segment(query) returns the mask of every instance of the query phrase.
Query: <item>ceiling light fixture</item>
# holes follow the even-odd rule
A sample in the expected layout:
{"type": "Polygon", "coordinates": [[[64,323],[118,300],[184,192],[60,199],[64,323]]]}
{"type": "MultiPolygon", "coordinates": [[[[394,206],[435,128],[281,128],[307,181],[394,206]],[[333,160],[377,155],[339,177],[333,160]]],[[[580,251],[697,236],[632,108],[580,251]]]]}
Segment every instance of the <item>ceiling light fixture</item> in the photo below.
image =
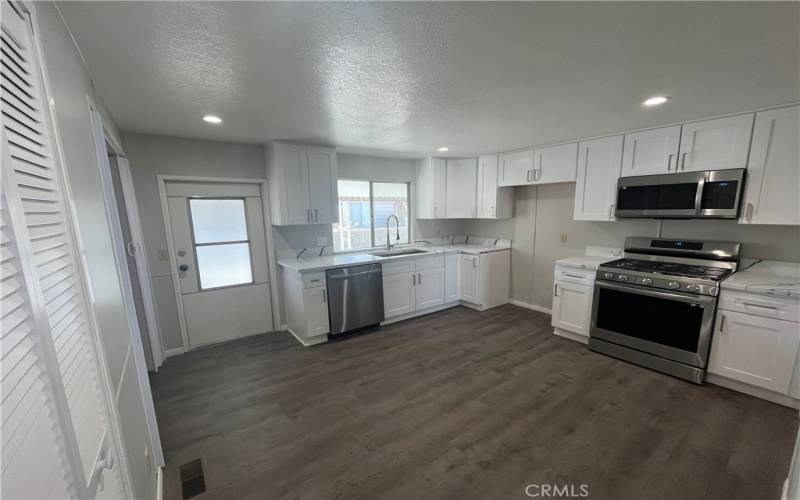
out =
{"type": "Polygon", "coordinates": [[[222,119],[217,116],[213,115],[207,115],[203,117],[203,120],[208,123],[214,124],[218,124],[222,123],[222,119]]]}
{"type": "Polygon", "coordinates": [[[641,103],[645,106],[651,107],[660,105],[667,102],[671,98],[668,96],[655,96],[647,99],[641,103]]]}
{"type": "Polygon", "coordinates": [[[449,151],[449,148],[445,146],[437,148],[439,149],[436,150],[440,152],[445,152],[449,151]]]}

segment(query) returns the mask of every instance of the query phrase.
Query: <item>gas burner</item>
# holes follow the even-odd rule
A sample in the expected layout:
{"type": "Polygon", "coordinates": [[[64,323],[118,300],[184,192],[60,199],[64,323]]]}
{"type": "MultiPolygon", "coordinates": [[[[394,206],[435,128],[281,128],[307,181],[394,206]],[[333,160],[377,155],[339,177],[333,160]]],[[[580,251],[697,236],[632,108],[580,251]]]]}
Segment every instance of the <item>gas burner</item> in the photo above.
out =
{"type": "Polygon", "coordinates": [[[660,275],[680,277],[699,278],[718,281],[730,274],[733,270],[722,268],[673,262],[641,260],[641,259],[625,258],[603,264],[603,268],[609,268],[620,269],[642,273],[650,273],[660,275]]]}

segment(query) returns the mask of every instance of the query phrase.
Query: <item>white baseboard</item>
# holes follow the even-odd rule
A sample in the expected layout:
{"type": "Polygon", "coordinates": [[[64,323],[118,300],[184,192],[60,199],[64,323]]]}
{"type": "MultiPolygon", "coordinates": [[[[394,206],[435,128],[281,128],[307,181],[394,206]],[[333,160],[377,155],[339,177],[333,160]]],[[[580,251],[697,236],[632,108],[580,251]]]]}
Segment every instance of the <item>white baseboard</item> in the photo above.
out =
{"type": "Polygon", "coordinates": [[[406,314],[390,318],[380,323],[381,326],[383,326],[413,318],[436,312],[458,306],[461,302],[452,302],[432,307],[427,309],[406,314]]]}
{"type": "Polygon", "coordinates": [[[588,344],[589,337],[560,329],[558,328],[554,328],[554,334],[561,337],[584,344],[588,344]]]}
{"type": "Polygon", "coordinates": [[[536,305],[527,303],[520,300],[513,299],[509,299],[509,303],[517,306],[544,313],[549,315],[553,314],[551,309],[536,305]]]}
{"type": "Polygon", "coordinates": [[[800,409],[800,401],[786,395],[775,393],[771,391],[733,380],[714,374],[706,373],[706,382],[750,395],[751,396],[770,401],[774,403],[793,408],[800,409]]]}
{"type": "Polygon", "coordinates": [[[328,341],[328,335],[326,334],[321,335],[313,337],[308,339],[304,339],[297,335],[297,334],[287,327],[286,330],[294,336],[304,347],[308,347],[319,344],[324,343],[328,341]]]}
{"type": "Polygon", "coordinates": [[[182,354],[186,351],[183,347],[179,347],[177,348],[176,348],[165,350],[165,358],[167,358],[178,355],[182,354]]]}

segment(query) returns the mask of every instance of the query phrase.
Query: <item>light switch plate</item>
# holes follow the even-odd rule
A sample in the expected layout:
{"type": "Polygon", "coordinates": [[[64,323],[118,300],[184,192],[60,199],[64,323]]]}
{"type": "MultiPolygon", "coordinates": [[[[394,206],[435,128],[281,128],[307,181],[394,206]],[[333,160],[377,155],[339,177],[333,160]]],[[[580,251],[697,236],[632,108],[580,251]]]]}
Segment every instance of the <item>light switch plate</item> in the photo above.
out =
{"type": "Polygon", "coordinates": [[[561,233],[560,238],[560,242],[562,243],[566,243],[567,241],[567,233],[561,233]]]}
{"type": "Polygon", "coordinates": [[[317,246],[320,247],[328,246],[328,238],[326,237],[318,237],[317,240],[317,246]]]}

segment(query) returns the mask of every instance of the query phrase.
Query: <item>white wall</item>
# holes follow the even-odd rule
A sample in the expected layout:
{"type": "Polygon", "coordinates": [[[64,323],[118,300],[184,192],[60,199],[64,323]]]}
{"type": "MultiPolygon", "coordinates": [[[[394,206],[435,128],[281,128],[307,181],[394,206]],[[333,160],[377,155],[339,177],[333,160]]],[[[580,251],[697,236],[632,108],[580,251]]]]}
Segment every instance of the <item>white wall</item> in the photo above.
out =
{"type": "Polygon", "coordinates": [[[39,24],[38,34],[43,46],[45,64],[55,110],[55,121],[64,155],[64,166],[72,194],[90,284],[94,299],[93,308],[96,314],[113,386],[119,395],[117,403],[121,419],[122,431],[132,475],[134,491],[137,498],[154,498],[156,486],[155,467],[147,467],[144,454],[149,440],[140,388],[136,374],[137,365],[131,350],[132,335],[129,327],[112,245],[109,221],[106,217],[99,170],[91,127],[87,96],[91,98],[99,108],[112,135],[118,136],[113,120],[93,88],[93,83],[68,30],[53,3],[38,2],[34,4],[39,24]]]}
{"type": "MultiPolygon", "coordinates": [[[[512,238],[512,298],[549,309],[552,304],[553,267],[556,259],[583,255],[586,245],[597,245],[623,247],[625,236],[658,236],[658,220],[629,220],[613,222],[573,221],[575,187],[574,182],[550,185],[515,187],[514,219],[495,221],[464,220],[462,224],[463,234],[478,236],[512,238]],[[567,243],[561,243],[560,237],[562,233],[567,233],[567,243]]],[[[756,258],[795,261],[800,261],[800,228],[789,226],[764,226],[740,225],[735,221],[689,220],[685,221],[663,221],[661,237],[737,241],[743,243],[742,256],[756,258]]]]}
{"type": "Polygon", "coordinates": [[[164,348],[168,350],[181,347],[182,343],[176,303],[168,260],[159,260],[158,251],[167,249],[166,233],[164,228],[156,175],[161,174],[191,176],[245,178],[266,178],[263,146],[178,138],[146,134],[124,133],[123,138],[124,148],[130,163],[141,220],[144,240],[158,312],[164,348]]]}

